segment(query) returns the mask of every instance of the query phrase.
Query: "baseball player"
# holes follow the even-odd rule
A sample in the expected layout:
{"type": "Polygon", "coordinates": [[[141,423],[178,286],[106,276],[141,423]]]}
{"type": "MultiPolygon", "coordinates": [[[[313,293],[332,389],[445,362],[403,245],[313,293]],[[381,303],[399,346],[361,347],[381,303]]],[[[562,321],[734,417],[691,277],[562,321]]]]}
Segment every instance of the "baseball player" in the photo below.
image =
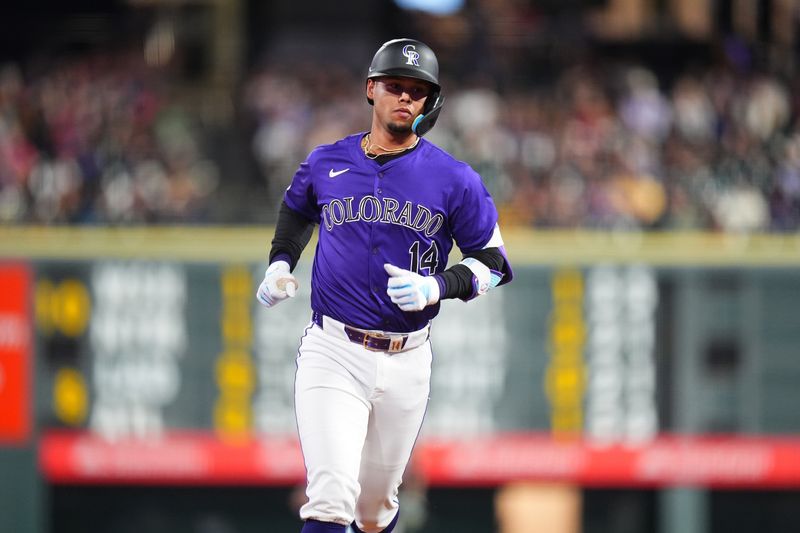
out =
{"type": "Polygon", "coordinates": [[[438,62],[431,48],[413,39],[398,39],[383,43],[374,56],[366,78],[366,99],[373,106],[371,129],[316,148],[299,167],[283,198],[264,279],[257,290],[257,300],[268,308],[297,293],[298,284],[292,272],[317,223],[320,229],[311,276],[312,318],[298,349],[294,407],[307,474],[307,503],[301,507],[302,533],[343,532],[350,526],[355,533],[391,532],[399,519],[398,491],[425,413],[429,393],[432,356],[428,330],[443,298],[471,300],[512,279],[497,221],[498,213],[477,172],[421,137],[433,127],[445,101],[438,79],[438,62]],[[457,264],[446,268],[454,240],[465,257],[457,264]]]}

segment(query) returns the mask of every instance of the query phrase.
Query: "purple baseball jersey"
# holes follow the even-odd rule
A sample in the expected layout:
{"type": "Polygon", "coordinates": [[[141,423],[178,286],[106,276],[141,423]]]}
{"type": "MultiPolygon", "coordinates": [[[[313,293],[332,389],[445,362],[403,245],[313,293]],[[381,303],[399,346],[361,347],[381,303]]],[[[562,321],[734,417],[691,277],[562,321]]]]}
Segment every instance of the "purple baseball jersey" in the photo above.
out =
{"type": "Polygon", "coordinates": [[[319,236],[313,264],[311,302],[313,310],[355,327],[396,332],[408,332],[423,328],[439,312],[439,304],[429,306],[418,312],[404,312],[392,303],[386,292],[388,276],[383,267],[386,262],[427,276],[444,271],[454,241],[464,254],[482,249],[491,239],[498,217],[497,210],[479,175],[467,164],[459,161],[423,138],[415,150],[381,165],[365,157],[360,145],[364,133],[349,136],[333,144],[317,147],[300,166],[285,194],[285,202],[292,209],[319,224],[319,236]]]}

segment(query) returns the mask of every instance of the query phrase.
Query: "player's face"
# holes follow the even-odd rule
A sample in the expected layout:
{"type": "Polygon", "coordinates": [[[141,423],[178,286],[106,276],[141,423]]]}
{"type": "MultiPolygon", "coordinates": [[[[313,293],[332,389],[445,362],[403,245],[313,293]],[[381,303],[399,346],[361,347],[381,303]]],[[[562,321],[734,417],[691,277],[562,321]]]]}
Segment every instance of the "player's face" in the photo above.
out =
{"type": "Polygon", "coordinates": [[[422,110],[431,91],[431,86],[426,82],[412,78],[394,77],[385,77],[381,78],[368,80],[367,89],[367,95],[374,100],[374,113],[381,124],[392,133],[409,133],[414,119],[422,110]]]}

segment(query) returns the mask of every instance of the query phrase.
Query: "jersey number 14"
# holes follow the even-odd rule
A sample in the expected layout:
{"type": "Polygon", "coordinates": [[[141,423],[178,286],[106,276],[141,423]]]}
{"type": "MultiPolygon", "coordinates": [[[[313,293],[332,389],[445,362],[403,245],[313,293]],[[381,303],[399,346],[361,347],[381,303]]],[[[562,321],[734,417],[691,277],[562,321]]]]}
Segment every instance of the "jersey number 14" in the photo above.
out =
{"type": "Polygon", "coordinates": [[[422,269],[428,269],[427,275],[432,275],[436,272],[436,268],[438,264],[438,250],[436,244],[432,241],[429,247],[420,254],[421,242],[415,240],[409,249],[410,259],[410,270],[416,273],[421,274],[422,269]]]}

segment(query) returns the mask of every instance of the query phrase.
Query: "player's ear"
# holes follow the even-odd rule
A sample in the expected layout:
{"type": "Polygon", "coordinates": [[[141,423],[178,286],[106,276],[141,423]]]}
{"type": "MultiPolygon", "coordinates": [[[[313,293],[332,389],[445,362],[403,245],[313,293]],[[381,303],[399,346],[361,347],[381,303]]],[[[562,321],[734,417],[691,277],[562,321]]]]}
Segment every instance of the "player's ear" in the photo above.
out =
{"type": "Polygon", "coordinates": [[[375,79],[366,79],[366,96],[367,100],[370,105],[374,105],[374,95],[375,79]]]}

